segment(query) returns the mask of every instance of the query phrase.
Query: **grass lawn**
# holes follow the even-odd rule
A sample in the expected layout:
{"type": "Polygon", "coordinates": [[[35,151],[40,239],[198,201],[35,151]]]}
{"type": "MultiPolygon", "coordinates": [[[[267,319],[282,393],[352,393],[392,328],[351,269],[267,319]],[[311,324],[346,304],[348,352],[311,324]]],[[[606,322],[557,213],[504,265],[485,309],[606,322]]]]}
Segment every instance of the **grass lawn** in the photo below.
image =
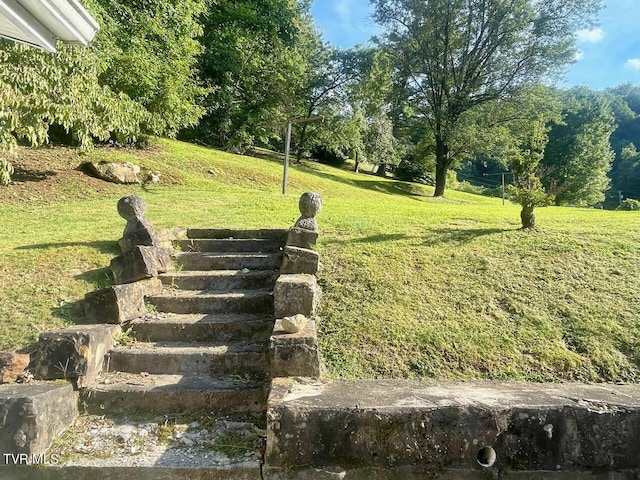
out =
{"type": "Polygon", "coordinates": [[[329,376],[350,378],[517,379],[536,381],[640,381],[640,294],[636,283],[640,275],[640,213],[552,207],[537,210],[540,231],[519,231],[519,207],[488,198],[450,191],[444,199],[431,198],[433,189],[309,163],[291,168],[289,195],[280,195],[281,165],[275,160],[244,157],[161,139],[155,147],[143,152],[100,149],[89,155],[90,159],[130,160],[163,175],[159,186],[115,186],[86,177],[74,169],[83,159],[67,149],[22,150],[16,163],[20,184],[0,189],[0,302],[0,348],[29,350],[39,331],[56,328],[75,320],[74,304],[87,292],[109,283],[107,264],[118,253],[116,242],[125,226],[114,205],[125,194],[140,194],[148,203],[148,217],[156,226],[240,227],[290,227],[298,216],[297,201],[302,191],[316,191],[323,196],[324,208],[318,218],[322,234],[318,247],[323,265],[319,276],[324,292],[320,310],[321,345],[329,376]]]}

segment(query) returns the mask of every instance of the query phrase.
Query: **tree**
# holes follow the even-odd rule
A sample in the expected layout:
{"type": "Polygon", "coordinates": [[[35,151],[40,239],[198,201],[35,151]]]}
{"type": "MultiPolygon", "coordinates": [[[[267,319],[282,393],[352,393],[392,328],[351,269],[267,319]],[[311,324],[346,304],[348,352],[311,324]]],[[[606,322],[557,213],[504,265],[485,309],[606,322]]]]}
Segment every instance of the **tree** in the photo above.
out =
{"type": "Polygon", "coordinates": [[[378,166],[377,174],[381,176],[385,176],[387,164],[396,164],[398,159],[395,150],[396,141],[393,135],[393,126],[391,120],[384,112],[380,112],[370,119],[367,126],[365,141],[365,152],[367,159],[370,163],[377,164],[378,166]]]}
{"type": "Polygon", "coordinates": [[[576,87],[558,94],[563,104],[563,121],[553,125],[548,135],[549,140],[544,157],[540,164],[542,182],[548,191],[555,196],[556,205],[569,204],[579,206],[593,205],[606,199],[604,193],[609,187],[609,179],[607,175],[613,162],[614,154],[610,144],[610,138],[616,127],[610,100],[608,95],[590,90],[586,87],[576,87]]]}
{"type": "Polygon", "coordinates": [[[636,149],[635,145],[640,137],[640,87],[627,83],[608,90],[607,91],[611,98],[617,128],[611,137],[611,144],[615,154],[615,159],[610,174],[613,192],[609,197],[608,207],[615,208],[619,203],[619,191],[625,197],[640,198],[640,184],[631,180],[640,178],[640,170],[635,170],[640,167],[634,158],[636,149]]]}
{"type": "Polygon", "coordinates": [[[435,197],[444,195],[447,172],[453,160],[451,153],[451,136],[465,111],[489,101],[507,97],[518,87],[533,84],[557,74],[575,57],[574,32],[590,24],[601,4],[598,0],[374,0],[375,19],[385,28],[381,42],[397,64],[397,68],[407,76],[408,99],[419,109],[419,114],[428,125],[433,137],[436,162],[436,180],[435,197]]]}
{"type": "Polygon", "coordinates": [[[513,185],[508,185],[508,193],[511,201],[522,206],[521,215],[522,229],[534,229],[536,220],[534,211],[535,207],[546,206],[553,202],[553,197],[546,193],[536,173],[538,166],[544,155],[544,151],[548,140],[546,122],[541,116],[538,121],[532,123],[532,127],[527,139],[514,154],[511,160],[511,168],[513,175],[513,185]]]}
{"type": "MultiPolygon", "coordinates": [[[[58,52],[54,54],[6,41],[0,42],[0,151],[11,154],[19,140],[36,147],[48,142],[51,128],[64,132],[66,140],[84,150],[91,148],[94,141],[136,142],[142,134],[174,135],[181,127],[195,123],[204,111],[197,105],[198,98],[204,91],[196,82],[194,62],[200,48],[194,37],[201,32],[196,18],[202,11],[201,2],[191,0],[186,2],[135,0],[88,0],[84,3],[102,26],[90,48],[58,44],[58,52]]],[[[0,184],[7,184],[12,170],[6,157],[0,164],[0,184]]]]}
{"type": "Polygon", "coordinates": [[[618,162],[616,173],[614,180],[617,187],[622,193],[624,197],[628,197],[640,199],[640,153],[632,142],[622,149],[618,162]]]}
{"type": "Polygon", "coordinates": [[[305,80],[311,55],[311,48],[319,37],[312,26],[308,2],[285,0],[219,0],[207,3],[207,11],[204,17],[204,33],[200,40],[205,51],[200,55],[199,67],[202,80],[213,90],[204,101],[207,112],[197,128],[185,133],[185,138],[224,147],[232,147],[241,150],[256,143],[266,144],[279,133],[296,101],[296,94],[305,80]]]}
{"type": "Polygon", "coordinates": [[[122,92],[149,112],[143,126],[144,131],[157,135],[175,136],[180,129],[196,124],[205,111],[198,103],[208,91],[199,84],[196,66],[198,56],[202,50],[197,38],[203,33],[199,18],[205,12],[205,2],[193,0],[176,1],[166,0],[92,0],[89,5],[101,23],[101,30],[95,40],[93,49],[98,56],[102,65],[99,73],[99,82],[117,92],[122,92]]]}

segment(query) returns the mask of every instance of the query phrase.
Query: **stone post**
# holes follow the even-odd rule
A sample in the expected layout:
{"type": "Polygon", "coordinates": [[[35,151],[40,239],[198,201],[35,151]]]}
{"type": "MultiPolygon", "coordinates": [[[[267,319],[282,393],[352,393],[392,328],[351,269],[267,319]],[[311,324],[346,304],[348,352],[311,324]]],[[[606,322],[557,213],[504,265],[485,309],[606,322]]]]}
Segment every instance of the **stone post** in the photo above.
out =
{"type": "Polygon", "coordinates": [[[274,309],[277,320],[270,341],[270,361],[273,376],[307,376],[316,378],[320,375],[321,369],[316,330],[316,310],[320,297],[321,291],[316,278],[319,267],[319,254],[313,250],[318,238],[318,226],[316,218],[322,207],[321,197],[317,193],[307,192],[302,195],[299,202],[300,216],[288,233],[280,275],[274,287],[274,309]],[[295,332],[282,327],[295,317],[301,317],[306,326],[295,332]]]}

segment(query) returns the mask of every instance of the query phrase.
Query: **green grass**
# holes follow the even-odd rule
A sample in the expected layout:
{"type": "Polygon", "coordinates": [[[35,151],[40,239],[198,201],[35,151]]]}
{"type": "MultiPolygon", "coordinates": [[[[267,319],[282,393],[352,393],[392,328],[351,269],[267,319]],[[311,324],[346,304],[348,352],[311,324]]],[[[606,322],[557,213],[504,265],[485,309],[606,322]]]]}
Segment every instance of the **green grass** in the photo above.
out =
{"type": "Polygon", "coordinates": [[[89,194],[61,180],[57,186],[65,199],[38,196],[13,202],[9,194],[0,199],[0,286],[0,348],[27,349],[39,330],[54,328],[74,320],[74,304],[86,293],[109,282],[106,266],[117,251],[116,242],[125,226],[114,207],[120,195],[134,193],[146,198],[149,219],[159,227],[185,226],[242,228],[291,226],[298,216],[297,203],[300,193],[312,190],[323,195],[324,208],[318,218],[322,233],[318,247],[323,265],[319,277],[324,293],[320,309],[319,339],[329,376],[352,378],[519,379],[534,381],[640,381],[640,294],[636,285],[640,274],[640,217],[639,213],[552,207],[537,210],[540,231],[519,231],[519,207],[502,205],[499,200],[449,190],[445,199],[431,198],[433,189],[309,163],[291,168],[289,195],[280,195],[281,165],[273,160],[238,156],[177,142],[162,141],[149,152],[98,150],[91,155],[96,159],[131,160],[150,170],[160,170],[165,185],[137,187],[105,186],[89,194]]]}

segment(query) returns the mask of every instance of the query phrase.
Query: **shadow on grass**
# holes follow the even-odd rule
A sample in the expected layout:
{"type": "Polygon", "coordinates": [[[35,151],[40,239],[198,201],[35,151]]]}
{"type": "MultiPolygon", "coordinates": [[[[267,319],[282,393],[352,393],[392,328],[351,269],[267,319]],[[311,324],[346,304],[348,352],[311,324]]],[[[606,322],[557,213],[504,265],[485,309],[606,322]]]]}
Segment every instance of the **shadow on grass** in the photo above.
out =
{"type": "Polygon", "coordinates": [[[400,195],[415,199],[422,197],[426,197],[425,193],[419,186],[404,182],[389,180],[371,180],[372,176],[367,174],[368,180],[361,180],[350,178],[346,178],[317,170],[307,165],[303,168],[316,176],[326,179],[342,183],[350,186],[380,193],[395,195],[400,195]]]}
{"type": "Polygon", "coordinates": [[[113,241],[94,241],[92,242],[69,242],[47,243],[22,246],[16,247],[16,250],[34,250],[54,248],[79,247],[88,247],[96,249],[99,253],[112,254],[117,255],[121,253],[117,243],[113,241]]]}
{"type": "Polygon", "coordinates": [[[114,283],[110,267],[104,267],[84,272],[74,276],[74,279],[84,281],[90,284],[93,288],[97,290],[108,287],[114,284],[114,283]]]}
{"type": "Polygon", "coordinates": [[[50,177],[56,176],[58,172],[52,171],[42,171],[23,169],[19,167],[15,167],[15,171],[11,177],[12,181],[17,182],[39,182],[45,180],[50,177]]]}
{"type": "Polygon", "coordinates": [[[423,245],[428,246],[434,246],[445,243],[466,243],[483,236],[515,231],[512,229],[488,228],[477,228],[461,229],[443,228],[441,229],[433,230],[430,238],[426,239],[423,245]]]}
{"type": "Polygon", "coordinates": [[[394,241],[409,239],[415,237],[410,237],[405,234],[376,234],[378,235],[373,235],[366,237],[351,240],[354,243],[376,243],[394,241]]]}
{"type": "Polygon", "coordinates": [[[472,228],[468,229],[458,229],[445,228],[441,229],[433,230],[429,237],[401,234],[378,234],[360,238],[326,238],[322,240],[322,244],[332,245],[344,243],[350,243],[354,244],[361,243],[367,243],[371,244],[375,243],[390,242],[415,239],[424,239],[423,246],[434,246],[445,243],[456,243],[460,244],[469,242],[476,238],[488,235],[517,231],[516,229],[502,229],[496,228],[476,229],[472,228]]]}

